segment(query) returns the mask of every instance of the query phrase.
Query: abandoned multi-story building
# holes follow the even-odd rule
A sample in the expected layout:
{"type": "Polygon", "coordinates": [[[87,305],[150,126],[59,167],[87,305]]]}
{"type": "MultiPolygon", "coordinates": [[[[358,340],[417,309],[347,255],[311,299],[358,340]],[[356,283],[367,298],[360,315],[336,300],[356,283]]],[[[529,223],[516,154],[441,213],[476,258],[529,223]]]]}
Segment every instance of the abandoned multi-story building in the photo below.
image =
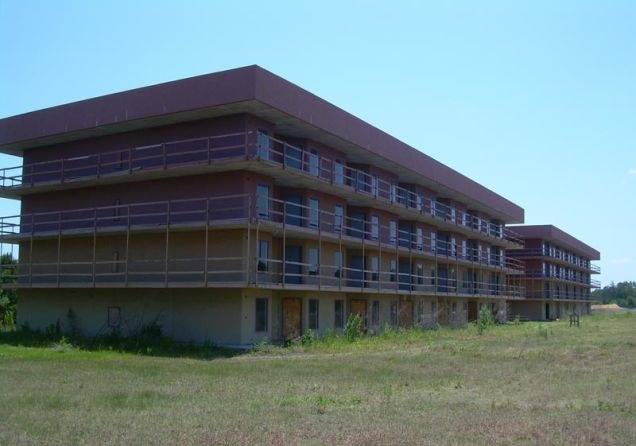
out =
{"type": "Polygon", "coordinates": [[[275,341],[294,338],[306,330],[341,330],[349,314],[361,314],[365,329],[373,332],[384,326],[458,325],[477,317],[478,305],[485,303],[499,321],[506,321],[509,303],[524,298],[521,278],[524,262],[508,255],[509,250],[523,248],[524,241],[505,225],[524,222],[524,209],[389,135],[256,65],[90,99],[0,120],[0,151],[23,157],[22,166],[0,170],[0,196],[21,200],[21,214],[1,219],[3,253],[11,246],[18,259],[13,284],[19,290],[18,323],[41,329],[64,320],[71,309],[82,333],[90,336],[114,330],[126,331],[155,320],[166,334],[178,340],[245,346],[264,339],[275,341]]]}
{"type": "Polygon", "coordinates": [[[552,225],[526,225],[513,227],[524,241],[524,248],[509,251],[509,255],[522,260],[524,264],[524,274],[508,277],[511,282],[523,287],[525,299],[511,302],[509,306],[510,315],[518,315],[532,319],[543,320],[557,319],[573,312],[580,314],[589,314],[591,303],[591,289],[601,286],[598,280],[592,279],[592,275],[600,273],[600,268],[590,261],[600,259],[600,252],[552,225]]]}

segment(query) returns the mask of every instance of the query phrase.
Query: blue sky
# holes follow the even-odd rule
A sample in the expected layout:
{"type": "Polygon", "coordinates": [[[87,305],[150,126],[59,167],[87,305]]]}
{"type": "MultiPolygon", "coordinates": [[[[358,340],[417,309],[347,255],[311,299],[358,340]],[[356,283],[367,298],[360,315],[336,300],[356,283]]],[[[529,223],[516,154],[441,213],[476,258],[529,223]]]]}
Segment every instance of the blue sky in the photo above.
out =
{"type": "MultiPolygon", "coordinates": [[[[319,2],[181,1],[91,2],[0,0],[0,117],[146,85],[256,63],[338,105],[478,181],[525,208],[527,224],[553,223],[601,251],[602,282],[636,279],[636,1],[547,1],[423,2],[323,1],[319,2]]],[[[17,213],[19,203],[0,199],[0,215],[17,213]]],[[[0,167],[18,164],[20,160],[0,155],[0,167]]]]}

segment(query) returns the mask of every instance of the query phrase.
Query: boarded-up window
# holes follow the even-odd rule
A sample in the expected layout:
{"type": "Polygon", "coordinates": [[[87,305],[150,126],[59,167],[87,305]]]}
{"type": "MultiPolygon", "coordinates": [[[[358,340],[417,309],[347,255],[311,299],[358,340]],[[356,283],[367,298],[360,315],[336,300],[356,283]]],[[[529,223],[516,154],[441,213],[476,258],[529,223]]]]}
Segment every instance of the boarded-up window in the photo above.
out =
{"type": "Polygon", "coordinates": [[[112,306],[113,307],[108,307],[107,312],[107,319],[108,327],[113,328],[119,328],[121,321],[121,311],[120,307],[112,306]]]}

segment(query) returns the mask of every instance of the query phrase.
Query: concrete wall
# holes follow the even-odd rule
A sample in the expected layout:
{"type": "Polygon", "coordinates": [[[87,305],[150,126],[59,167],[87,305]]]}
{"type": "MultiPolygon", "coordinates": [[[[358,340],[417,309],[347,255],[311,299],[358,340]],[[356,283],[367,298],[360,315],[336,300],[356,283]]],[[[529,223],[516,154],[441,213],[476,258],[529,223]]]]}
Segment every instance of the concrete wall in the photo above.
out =
{"type": "Polygon", "coordinates": [[[162,327],[164,334],[178,341],[203,343],[207,341],[219,344],[233,344],[240,343],[241,293],[240,289],[59,289],[32,289],[20,290],[18,302],[18,324],[28,324],[31,328],[45,330],[48,326],[59,324],[65,329],[71,328],[67,314],[71,308],[77,317],[77,327],[84,336],[94,336],[111,332],[109,325],[109,310],[119,312],[120,318],[119,328],[122,334],[126,335],[136,330],[141,326],[156,320],[162,327]]]}

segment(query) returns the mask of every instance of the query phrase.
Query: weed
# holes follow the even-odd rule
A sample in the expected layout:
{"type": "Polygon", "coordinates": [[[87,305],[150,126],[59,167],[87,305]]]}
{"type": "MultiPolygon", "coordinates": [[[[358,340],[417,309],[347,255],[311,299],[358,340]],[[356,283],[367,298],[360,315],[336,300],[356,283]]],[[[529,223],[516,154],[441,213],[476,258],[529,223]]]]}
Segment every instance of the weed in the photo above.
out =
{"type": "Polygon", "coordinates": [[[493,326],[494,322],[492,314],[486,305],[481,305],[478,315],[478,318],[476,322],[477,326],[478,333],[481,335],[487,329],[493,326]]]}
{"type": "Polygon", "coordinates": [[[351,313],[348,318],[344,330],[344,335],[346,339],[350,342],[357,340],[363,333],[362,326],[363,321],[360,315],[356,313],[351,313]]]}

